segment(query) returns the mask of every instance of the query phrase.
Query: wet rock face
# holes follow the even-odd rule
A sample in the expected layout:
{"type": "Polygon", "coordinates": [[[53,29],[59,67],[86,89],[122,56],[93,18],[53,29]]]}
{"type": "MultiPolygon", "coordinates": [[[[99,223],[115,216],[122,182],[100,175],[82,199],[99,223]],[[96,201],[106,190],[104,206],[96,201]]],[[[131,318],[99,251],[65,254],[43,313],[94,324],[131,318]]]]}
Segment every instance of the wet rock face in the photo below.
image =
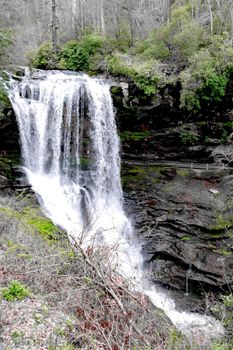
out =
{"type": "Polygon", "coordinates": [[[0,120],[0,156],[4,156],[8,152],[13,150],[18,152],[20,148],[19,143],[19,135],[18,128],[15,116],[11,108],[6,113],[4,119],[0,120]]]}
{"type": "Polygon", "coordinates": [[[228,87],[226,95],[221,103],[206,105],[204,110],[200,110],[197,114],[188,112],[180,109],[180,88],[179,84],[175,86],[168,86],[160,90],[156,96],[150,97],[143,95],[132,82],[128,82],[127,95],[118,81],[118,86],[112,86],[111,92],[116,112],[117,124],[121,138],[122,148],[122,154],[125,159],[141,159],[145,160],[168,159],[173,160],[190,159],[198,161],[210,159],[211,150],[218,145],[226,143],[228,141],[232,142],[231,136],[233,129],[232,117],[233,101],[231,97],[232,93],[232,86],[228,87]]]}
{"type": "Polygon", "coordinates": [[[142,242],[145,265],[151,273],[152,279],[164,285],[184,291],[188,289],[194,292],[200,292],[212,290],[228,289],[233,283],[233,203],[232,199],[233,191],[233,176],[228,172],[222,173],[218,171],[214,172],[200,171],[152,166],[135,166],[131,163],[123,166],[123,182],[126,195],[126,209],[134,224],[136,233],[142,242]]]}

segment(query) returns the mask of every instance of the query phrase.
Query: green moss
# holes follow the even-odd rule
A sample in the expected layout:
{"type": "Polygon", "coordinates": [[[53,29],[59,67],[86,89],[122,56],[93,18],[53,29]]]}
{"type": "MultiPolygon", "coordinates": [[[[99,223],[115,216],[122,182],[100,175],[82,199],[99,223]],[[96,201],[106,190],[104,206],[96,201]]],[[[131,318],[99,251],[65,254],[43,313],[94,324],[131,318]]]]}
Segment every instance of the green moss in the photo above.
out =
{"type": "Polygon", "coordinates": [[[92,160],[89,158],[84,157],[80,157],[80,165],[86,167],[91,165],[92,164],[92,160]]]}
{"type": "Polygon", "coordinates": [[[214,232],[209,232],[210,237],[208,238],[213,239],[219,239],[223,236],[221,234],[213,233],[214,232]]]}
{"type": "MultiPolygon", "coordinates": [[[[40,215],[39,207],[37,210],[37,208],[25,207],[22,211],[18,211],[11,208],[7,208],[3,207],[5,208],[0,208],[0,212],[4,213],[5,214],[9,217],[11,217],[21,221],[23,224],[27,225],[32,228],[36,231],[47,240],[51,241],[52,242],[56,241],[60,238],[59,233],[59,229],[55,226],[51,220],[47,218],[40,215]]],[[[19,248],[19,246],[15,246],[13,243],[11,246],[10,240],[8,243],[10,251],[11,250],[19,248]]]]}
{"type": "Polygon", "coordinates": [[[155,165],[157,166],[152,166],[148,167],[148,172],[151,174],[155,174],[159,175],[163,172],[164,168],[164,167],[157,165],[159,166],[155,165]]]}
{"type": "Polygon", "coordinates": [[[125,131],[121,133],[120,134],[120,138],[122,142],[127,141],[139,141],[145,139],[146,139],[151,136],[151,132],[150,131],[138,132],[125,131]]]}
{"type": "Polygon", "coordinates": [[[7,288],[3,288],[1,292],[2,298],[8,301],[22,300],[29,296],[30,294],[29,290],[26,289],[20,282],[16,281],[12,281],[7,288]]]}
{"type": "Polygon", "coordinates": [[[183,169],[177,169],[176,171],[178,175],[178,176],[183,177],[187,177],[189,174],[189,170],[183,169]]]}
{"type": "Polygon", "coordinates": [[[57,228],[52,222],[52,221],[46,218],[40,217],[34,217],[30,218],[26,218],[26,220],[27,224],[31,226],[37,230],[45,239],[52,240],[57,240],[57,228]]]}
{"type": "Polygon", "coordinates": [[[214,252],[224,256],[228,256],[232,255],[232,252],[228,251],[224,249],[216,249],[218,250],[214,250],[214,252]]]}
{"type": "Polygon", "coordinates": [[[184,129],[180,132],[179,136],[182,143],[182,144],[187,145],[192,145],[196,144],[199,140],[199,136],[197,132],[194,130],[188,129],[184,129]]]}
{"type": "Polygon", "coordinates": [[[0,157],[0,173],[8,179],[11,180],[15,179],[15,175],[14,166],[20,164],[20,159],[19,155],[13,155],[15,156],[5,157],[0,157]]]}
{"type": "Polygon", "coordinates": [[[223,295],[222,298],[223,304],[228,308],[233,308],[233,295],[232,293],[228,295],[223,295]]]}
{"type": "Polygon", "coordinates": [[[216,219],[216,223],[210,228],[212,232],[213,231],[220,231],[227,230],[231,228],[232,228],[233,224],[233,218],[227,218],[222,215],[223,214],[219,214],[216,219]]]}
{"type": "Polygon", "coordinates": [[[139,166],[135,166],[134,168],[128,170],[128,173],[131,174],[136,174],[145,175],[147,173],[145,169],[144,168],[139,166]]]}
{"type": "Polygon", "coordinates": [[[180,238],[182,239],[180,240],[185,241],[189,241],[192,239],[188,236],[184,236],[180,238]]]}
{"type": "MultiPolygon", "coordinates": [[[[183,341],[183,337],[181,333],[176,329],[173,327],[171,327],[168,340],[166,344],[166,348],[169,349],[180,349],[184,346],[182,346],[183,341]]],[[[188,347],[186,347],[186,350],[188,350],[188,347]]]]}

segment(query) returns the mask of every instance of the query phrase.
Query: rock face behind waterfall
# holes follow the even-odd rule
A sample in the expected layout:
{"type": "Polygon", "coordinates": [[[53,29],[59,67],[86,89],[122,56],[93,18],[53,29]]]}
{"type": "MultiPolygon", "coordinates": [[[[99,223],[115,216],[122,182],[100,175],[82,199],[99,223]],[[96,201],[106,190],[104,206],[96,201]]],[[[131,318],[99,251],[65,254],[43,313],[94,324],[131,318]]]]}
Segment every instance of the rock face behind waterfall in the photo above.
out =
{"type": "Polygon", "coordinates": [[[230,288],[233,282],[232,272],[233,268],[233,207],[232,203],[233,193],[233,177],[230,171],[199,171],[184,169],[169,168],[158,166],[136,166],[132,163],[123,165],[123,182],[127,200],[127,207],[134,223],[139,237],[143,240],[143,251],[147,261],[147,265],[152,273],[151,278],[160,283],[177,289],[186,290],[188,285],[189,291],[200,293],[204,291],[226,289],[230,288]]]}

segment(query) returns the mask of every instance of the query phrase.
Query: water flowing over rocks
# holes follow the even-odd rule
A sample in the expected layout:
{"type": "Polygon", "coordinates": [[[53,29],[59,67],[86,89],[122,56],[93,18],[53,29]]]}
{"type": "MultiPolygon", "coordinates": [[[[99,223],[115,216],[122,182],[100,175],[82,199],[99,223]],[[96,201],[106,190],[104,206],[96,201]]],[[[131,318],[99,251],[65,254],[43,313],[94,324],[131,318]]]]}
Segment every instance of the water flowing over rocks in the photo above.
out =
{"type": "MultiPolygon", "coordinates": [[[[155,286],[159,283],[183,290],[194,288],[200,289],[196,273],[191,279],[188,274],[197,269],[201,280],[205,265],[197,267],[198,262],[190,263],[195,257],[198,261],[199,254],[191,247],[185,260],[185,245],[192,241],[189,237],[190,199],[185,197],[188,187],[194,184],[188,182],[172,183],[177,170],[162,169],[150,169],[149,178],[142,167],[123,168],[123,183],[126,195],[126,208],[135,225],[137,236],[133,235],[130,224],[122,207],[123,196],[120,183],[119,146],[109,83],[86,75],[52,72],[37,72],[33,80],[29,74],[19,83],[12,82],[10,96],[19,124],[25,172],[33,190],[38,194],[41,203],[47,215],[57,224],[67,230],[70,235],[75,235],[86,248],[93,241],[98,244],[118,245],[116,256],[119,272],[129,277],[140,278],[138,288],[150,297],[155,306],[162,308],[177,328],[190,337],[197,327],[206,339],[214,327],[218,329],[217,333],[222,334],[223,330],[220,324],[211,318],[179,311],[172,299],[155,286]],[[142,252],[144,256],[146,270],[150,272],[150,278],[153,284],[142,278],[142,255],[138,242],[142,243],[142,252]],[[179,201],[185,204],[185,214],[180,216],[179,201]],[[162,191],[167,186],[166,195],[162,191]],[[175,192],[169,190],[170,184],[175,192]],[[177,236],[180,241],[178,245],[177,236]]],[[[134,142],[143,141],[140,134],[133,135],[134,142]]],[[[194,202],[201,207],[201,198],[197,197],[194,202]]],[[[193,227],[205,226],[192,221],[193,227]]],[[[125,90],[122,97],[128,98],[125,90]]],[[[138,151],[134,148],[135,157],[138,151]]],[[[180,178],[186,177],[179,173],[180,178]]],[[[148,134],[146,126],[144,132],[148,134]]]]}

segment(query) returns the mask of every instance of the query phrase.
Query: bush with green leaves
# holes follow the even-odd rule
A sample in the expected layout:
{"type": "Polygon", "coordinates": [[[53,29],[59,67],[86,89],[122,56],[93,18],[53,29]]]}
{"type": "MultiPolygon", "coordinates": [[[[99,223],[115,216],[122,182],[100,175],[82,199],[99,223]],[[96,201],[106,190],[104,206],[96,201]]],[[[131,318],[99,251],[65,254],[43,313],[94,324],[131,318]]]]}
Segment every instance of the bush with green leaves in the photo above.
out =
{"type": "Polygon", "coordinates": [[[98,53],[104,53],[108,48],[108,44],[105,38],[99,35],[87,35],[83,37],[82,37],[80,41],[78,42],[80,47],[81,47],[91,56],[92,56],[98,53]]]}
{"type": "Polygon", "coordinates": [[[221,101],[225,94],[228,82],[233,70],[233,49],[230,40],[226,37],[217,35],[212,37],[207,47],[202,49],[195,53],[189,61],[189,67],[184,70],[180,75],[181,85],[182,85],[180,105],[181,107],[194,112],[199,110],[207,103],[215,103],[221,101]]]}
{"type": "Polygon", "coordinates": [[[62,47],[62,48],[59,55],[60,57],[60,66],[59,68],[67,69],[77,71],[84,71],[88,69],[89,67],[90,56],[87,50],[84,48],[80,46],[79,42],[73,40],[68,42],[62,47]],[[62,68],[61,64],[62,62],[63,66],[62,68]]]}
{"type": "Polygon", "coordinates": [[[12,281],[7,288],[3,288],[1,292],[2,298],[8,301],[11,301],[22,300],[26,298],[30,295],[30,292],[24,285],[17,281],[12,281]]]}
{"type": "Polygon", "coordinates": [[[172,9],[170,21],[162,27],[155,30],[147,39],[140,42],[136,45],[135,52],[146,58],[153,58],[161,60],[172,59],[173,62],[185,61],[197,51],[202,44],[204,31],[200,25],[192,19],[191,4],[183,4],[182,6],[174,4],[172,9]]]}
{"type": "Polygon", "coordinates": [[[125,77],[130,78],[141,91],[147,96],[151,96],[156,94],[158,90],[158,86],[160,79],[158,75],[153,71],[153,65],[151,61],[148,61],[144,63],[136,62],[132,62],[130,58],[126,56],[118,54],[115,54],[107,57],[107,67],[109,72],[114,75],[121,75],[125,77]]]}
{"type": "Polygon", "coordinates": [[[196,130],[191,128],[185,128],[180,132],[179,136],[182,143],[182,144],[187,145],[191,145],[196,144],[199,140],[199,136],[196,130]]]}
{"type": "Polygon", "coordinates": [[[31,61],[30,63],[33,67],[41,69],[50,69],[55,68],[57,60],[57,56],[55,55],[53,51],[53,47],[51,42],[44,42],[39,48],[37,51],[29,54],[29,60],[31,61]]]}
{"type": "Polygon", "coordinates": [[[5,85],[4,86],[4,81],[6,78],[4,74],[0,71],[0,120],[6,118],[5,114],[5,110],[11,108],[11,104],[9,99],[8,96],[5,85]]]}
{"type": "Polygon", "coordinates": [[[8,59],[7,54],[7,50],[12,43],[13,43],[12,36],[12,31],[8,29],[4,28],[0,28],[0,67],[2,67],[7,63],[8,59]]]}
{"type": "Polygon", "coordinates": [[[109,41],[110,46],[113,50],[122,52],[126,53],[131,48],[133,44],[132,40],[132,36],[130,32],[130,27],[128,23],[126,22],[121,22],[118,27],[118,28],[115,33],[115,38],[110,38],[109,41]]]}

